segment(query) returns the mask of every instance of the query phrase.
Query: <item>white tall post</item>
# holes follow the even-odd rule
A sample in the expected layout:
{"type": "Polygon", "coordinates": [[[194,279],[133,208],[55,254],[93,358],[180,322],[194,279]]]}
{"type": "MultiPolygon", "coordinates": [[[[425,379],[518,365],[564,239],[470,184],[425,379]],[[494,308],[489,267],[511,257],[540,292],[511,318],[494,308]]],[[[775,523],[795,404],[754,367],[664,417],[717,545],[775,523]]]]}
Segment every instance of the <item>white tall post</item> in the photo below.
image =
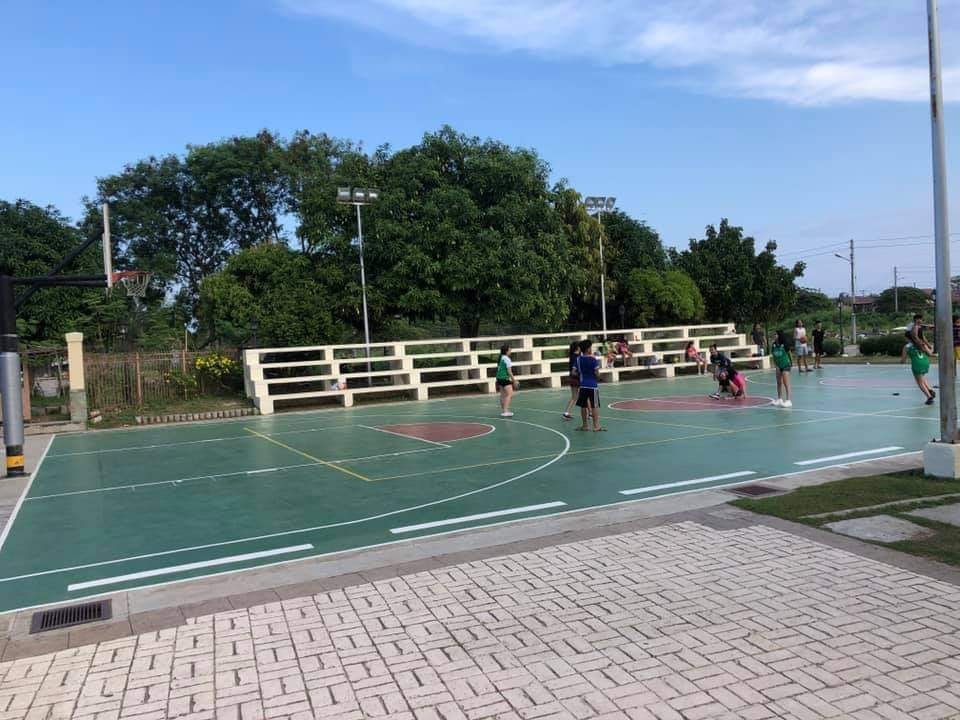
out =
{"type": "MultiPolygon", "coordinates": [[[[362,225],[361,214],[361,204],[355,204],[357,214],[358,230],[358,237],[360,257],[360,264],[362,291],[363,319],[364,323],[365,353],[367,360],[367,372],[371,373],[370,350],[370,340],[365,277],[362,225]]],[[[368,376],[368,385],[372,385],[372,378],[368,376]]]]}
{"type": "Polygon", "coordinates": [[[851,276],[851,322],[852,330],[851,343],[857,345],[857,332],[856,321],[855,302],[856,298],[855,285],[855,271],[854,248],[854,240],[850,239],[850,253],[849,257],[851,276]]]}
{"type": "Polygon", "coordinates": [[[894,293],[895,313],[899,313],[898,298],[898,273],[897,268],[898,267],[894,266],[894,293]]]}
{"type": "Polygon", "coordinates": [[[607,339],[607,324],[606,313],[605,290],[605,270],[603,250],[602,210],[598,210],[599,242],[601,273],[600,279],[601,285],[601,299],[603,338],[605,342],[607,339]]]}
{"type": "Polygon", "coordinates": [[[950,280],[950,257],[946,168],[938,8],[938,0],[927,0],[932,134],[932,144],[936,277],[936,316],[935,329],[939,355],[938,370],[940,390],[940,421],[941,443],[955,443],[957,439],[957,419],[955,381],[956,365],[947,357],[952,350],[952,290],[950,280]]]}

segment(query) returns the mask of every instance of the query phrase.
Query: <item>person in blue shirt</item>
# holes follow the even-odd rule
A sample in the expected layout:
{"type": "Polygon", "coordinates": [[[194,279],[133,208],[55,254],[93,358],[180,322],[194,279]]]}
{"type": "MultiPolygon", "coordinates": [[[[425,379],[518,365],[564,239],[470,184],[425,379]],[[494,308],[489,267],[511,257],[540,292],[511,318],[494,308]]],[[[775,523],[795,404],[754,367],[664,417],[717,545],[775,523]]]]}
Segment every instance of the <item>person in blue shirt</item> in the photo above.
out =
{"type": "Polygon", "coordinates": [[[597,372],[600,366],[600,361],[592,353],[592,341],[585,340],[580,343],[581,354],[576,358],[576,366],[579,379],[579,388],[577,404],[581,412],[582,425],[576,429],[584,432],[590,429],[588,422],[588,411],[593,417],[593,431],[603,431],[607,429],[600,426],[599,398],[597,372]]]}

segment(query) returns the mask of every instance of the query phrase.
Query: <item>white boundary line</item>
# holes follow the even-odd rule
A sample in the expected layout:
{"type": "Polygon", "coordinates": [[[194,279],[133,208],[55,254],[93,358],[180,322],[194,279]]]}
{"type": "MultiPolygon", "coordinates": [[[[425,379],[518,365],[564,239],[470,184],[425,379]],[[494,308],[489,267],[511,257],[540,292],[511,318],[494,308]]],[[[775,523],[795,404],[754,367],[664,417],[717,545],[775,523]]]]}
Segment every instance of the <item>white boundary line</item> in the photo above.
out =
{"type": "Polygon", "coordinates": [[[16,504],[5,526],[0,534],[0,550],[2,550],[4,544],[9,534],[25,500],[31,489],[34,481],[38,474],[56,437],[56,434],[52,434],[40,458],[16,504]]]}
{"type": "Polygon", "coordinates": [[[373,426],[363,425],[362,424],[357,427],[383,433],[403,438],[415,440],[443,448],[450,448],[450,445],[443,443],[430,440],[413,435],[409,435],[373,426]]]}
{"type": "Polygon", "coordinates": [[[451,518],[390,529],[391,534],[401,534],[426,529],[470,522],[475,520],[479,520],[508,515],[519,514],[558,507],[566,506],[566,502],[558,501],[553,501],[539,504],[505,509],[451,518]]]}
{"type": "Polygon", "coordinates": [[[619,494],[627,496],[666,489],[676,487],[685,486],[735,478],[756,475],[756,471],[739,471],[725,474],[663,484],[655,485],[647,487],[619,491],[619,494]]]}
{"type": "Polygon", "coordinates": [[[211,567],[286,554],[311,550],[314,546],[310,544],[303,544],[294,546],[254,552],[173,566],[159,568],[123,575],[70,584],[66,587],[69,592],[118,583],[197,569],[205,567],[211,567]]]}
{"type": "MultiPolygon", "coordinates": [[[[448,530],[412,538],[405,538],[313,555],[301,560],[308,562],[326,559],[346,554],[403,543],[414,542],[460,533],[512,524],[529,520],[539,520],[614,506],[645,502],[650,500],[730,487],[744,483],[736,482],[707,488],[695,488],[656,496],[613,501],[605,504],[567,510],[529,518],[518,518],[492,523],[448,530]]],[[[260,565],[179,579],[124,588],[124,593],[155,587],[179,584],[226,575],[258,570],[299,561],[284,560],[260,565]]],[[[912,451],[893,455],[779,474],[753,479],[757,482],[772,480],[835,468],[919,454],[923,451],[912,451]]],[[[8,613],[19,612],[56,604],[52,602],[14,608],[3,612],[8,613]]],[[[74,599],[91,599],[110,596],[112,592],[105,592],[74,599]]]]}
{"type": "Polygon", "coordinates": [[[95,567],[212,548],[239,544],[359,524],[439,505],[457,500],[501,487],[545,469],[565,456],[570,448],[570,440],[565,434],[548,427],[525,421],[506,419],[502,421],[532,426],[553,433],[564,440],[564,448],[552,458],[536,467],[510,478],[479,488],[448,497],[409,507],[351,520],[236,539],[132,556],[105,561],[84,564],[0,578],[0,584],[13,581],[95,567]]]}
{"type": "Polygon", "coordinates": [[[793,464],[799,466],[804,466],[856,457],[905,449],[899,446],[889,446],[878,448],[853,452],[793,462],[793,464]]]}

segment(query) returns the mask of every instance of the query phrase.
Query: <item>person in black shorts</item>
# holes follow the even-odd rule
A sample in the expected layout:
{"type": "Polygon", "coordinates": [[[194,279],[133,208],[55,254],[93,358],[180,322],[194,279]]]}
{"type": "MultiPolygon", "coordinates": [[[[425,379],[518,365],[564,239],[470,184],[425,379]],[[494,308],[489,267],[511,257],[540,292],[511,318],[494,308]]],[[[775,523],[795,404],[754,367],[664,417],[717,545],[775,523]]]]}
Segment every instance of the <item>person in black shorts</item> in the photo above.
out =
{"type": "Polygon", "coordinates": [[[815,359],[814,369],[822,369],[822,359],[825,354],[824,347],[824,331],[822,328],[822,323],[818,321],[815,323],[815,327],[812,333],[815,359]]]}
{"type": "Polygon", "coordinates": [[[603,431],[607,429],[600,426],[599,398],[597,372],[600,367],[600,360],[591,353],[592,344],[591,340],[585,340],[580,343],[580,354],[576,360],[576,367],[580,383],[577,402],[581,412],[581,424],[576,430],[586,431],[590,429],[588,423],[588,413],[592,414],[594,431],[603,431]]]}

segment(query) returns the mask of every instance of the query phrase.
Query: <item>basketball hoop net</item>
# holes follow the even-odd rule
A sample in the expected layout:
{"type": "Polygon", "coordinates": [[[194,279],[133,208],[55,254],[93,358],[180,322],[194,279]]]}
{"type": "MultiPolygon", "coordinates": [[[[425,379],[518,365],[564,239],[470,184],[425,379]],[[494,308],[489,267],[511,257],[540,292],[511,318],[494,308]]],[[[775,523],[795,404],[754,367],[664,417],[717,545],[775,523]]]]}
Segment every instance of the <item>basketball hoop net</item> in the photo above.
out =
{"type": "Polygon", "coordinates": [[[152,275],[146,271],[134,270],[123,271],[113,272],[110,274],[111,282],[107,290],[111,290],[118,285],[123,288],[125,295],[129,297],[143,298],[146,294],[149,284],[152,275]]]}

